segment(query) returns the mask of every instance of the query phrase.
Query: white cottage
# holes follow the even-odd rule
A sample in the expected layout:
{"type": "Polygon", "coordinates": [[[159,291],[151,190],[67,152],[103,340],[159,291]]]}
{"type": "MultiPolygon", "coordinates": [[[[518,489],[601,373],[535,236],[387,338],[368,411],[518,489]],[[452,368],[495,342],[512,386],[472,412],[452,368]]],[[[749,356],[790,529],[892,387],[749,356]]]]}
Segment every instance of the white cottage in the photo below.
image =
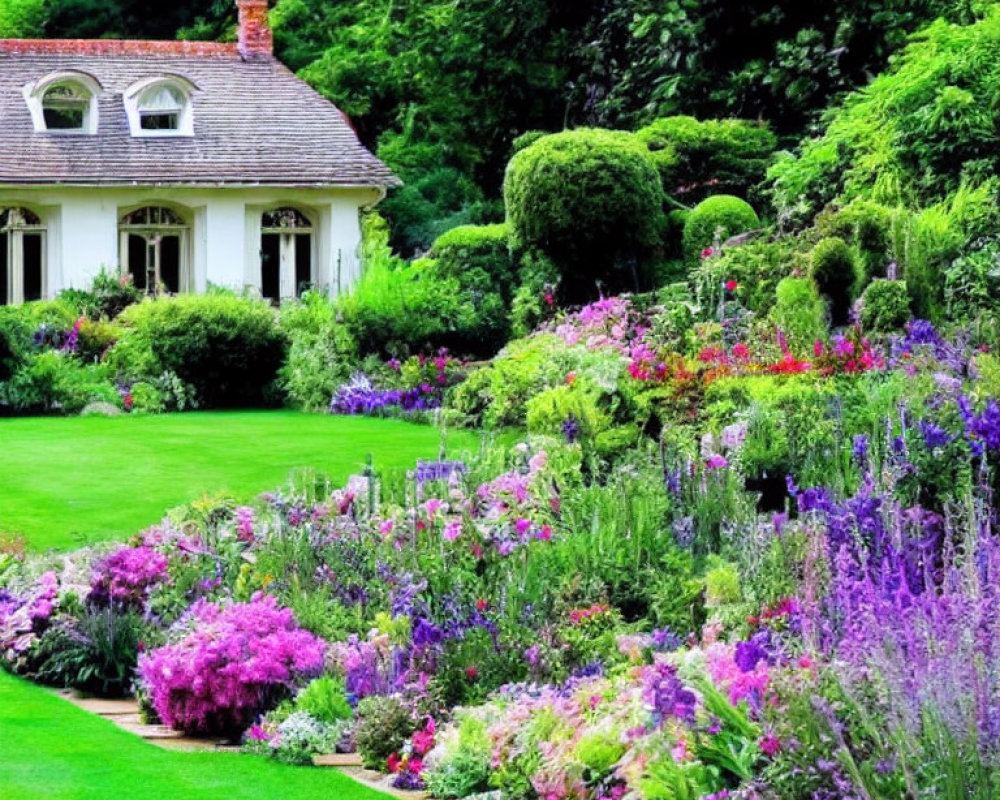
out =
{"type": "Polygon", "coordinates": [[[338,293],[359,277],[360,211],[377,203],[397,180],[387,167],[361,145],[344,114],[273,58],[266,0],[239,0],[239,44],[104,40],[0,40],[0,304],[50,297],[66,287],[86,288],[102,267],[131,274],[136,286],[148,292],[203,292],[209,283],[240,290],[251,288],[273,301],[298,294],[307,285],[338,293]]]}

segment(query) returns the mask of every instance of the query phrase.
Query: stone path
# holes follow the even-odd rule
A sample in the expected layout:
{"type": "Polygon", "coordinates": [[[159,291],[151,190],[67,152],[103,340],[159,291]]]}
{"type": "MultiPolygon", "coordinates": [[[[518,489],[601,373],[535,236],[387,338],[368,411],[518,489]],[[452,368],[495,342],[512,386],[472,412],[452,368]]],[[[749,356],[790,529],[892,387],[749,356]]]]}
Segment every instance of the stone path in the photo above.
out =
{"type": "MultiPolygon", "coordinates": [[[[84,697],[71,689],[56,692],[60,697],[89,712],[110,720],[120,727],[163,749],[192,752],[197,751],[239,752],[240,747],[225,741],[187,736],[164,725],[152,725],[142,722],[137,701],[133,699],[110,700],[84,697]]],[[[313,761],[316,766],[335,768],[358,782],[402,800],[427,800],[427,792],[402,791],[392,787],[393,776],[364,768],[360,756],[355,753],[316,756],[313,761]]]]}

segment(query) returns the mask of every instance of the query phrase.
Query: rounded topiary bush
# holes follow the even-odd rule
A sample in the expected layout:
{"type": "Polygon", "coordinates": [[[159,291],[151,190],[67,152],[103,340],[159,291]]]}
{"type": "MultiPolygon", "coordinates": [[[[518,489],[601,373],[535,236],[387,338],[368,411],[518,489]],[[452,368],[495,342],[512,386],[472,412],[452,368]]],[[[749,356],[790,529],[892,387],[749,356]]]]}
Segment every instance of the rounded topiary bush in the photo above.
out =
{"type": "Polygon", "coordinates": [[[717,239],[724,241],[729,237],[755,229],[759,226],[760,221],[754,209],[745,201],[732,195],[715,195],[699,203],[688,215],[684,223],[683,242],[685,258],[691,265],[696,264],[702,251],[706,248],[711,247],[717,239]]]}
{"type": "Polygon", "coordinates": [[[866,330],[884,332],[900,329],[911,316],[909,295],[905,281],[876,279],[865,290],[861,299],[861,323],[866,330]]]}
{"type": "Polygon", "coordinates": [[[141,656],[138,667],[141,683],[160,719],[167,725],[190,734],[215,735],[236,738],[256,718],[323,671],[325,642],[296,625],[291,609],[279,608],[274,597],[266,596],[248,603],[222,606],[202,600],[194,604],[189,611],[189,628],[180,639],[141,656]]]}
{"type": "Polygon", "coordinates": [[[508,299],[513,290],[515,276],[514,264],[509,247],[509,228],[506,223],[479,226],[467,225],[448,230],[434,241],[429,256],[436,260],[438,271],[447,277],[454,277],[464,284],[475,285],[479,288],[498,291],[508,299]]]}
{"type": "Polygon", "coordinates": [[[830,304],[831,324],[840,325],[848,322],[852,296],[858,281],[857,267],[851,249],[845,241],[836,237],[829,237],[818,242],[810,253],[810,273],[820,293],[826,296],[830,304]]]}
{"type": "Polygon", "coordinates": [[[504,182],[504,197],[512,245],[519,250],[538,248],[558,265],[562,278],[561,290],[567,299],[582,299],[594,293],[594,281],[601,281],[609,292],[645,285],[652,256],[660,245],[663,226],[663,194],[659,177],[644,146],[630,134],[597,129],[581,129],[544,136],[517,153],[508,164],[504,182]]]}

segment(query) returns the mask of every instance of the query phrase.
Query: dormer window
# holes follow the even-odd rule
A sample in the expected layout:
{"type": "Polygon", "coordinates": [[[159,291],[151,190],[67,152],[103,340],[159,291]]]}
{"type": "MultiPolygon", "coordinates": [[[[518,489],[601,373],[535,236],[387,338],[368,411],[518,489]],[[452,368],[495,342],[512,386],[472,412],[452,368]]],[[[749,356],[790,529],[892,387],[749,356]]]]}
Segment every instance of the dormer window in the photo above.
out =
{"type": "Polygon", "coordinates": [[[102,88],[94,78],[84,73],[72,72],[63,72],[49,75],[36,83],[25,87],[24,92],[36,131],[69,134],[95,134],[97,130],[98,108],[96,99],[102,88]]]}
{"type": "Polygon", "coordinates": [[[84,131],[86,127],[86,117],[90,102],[90,96],[79,84],[71,83],[61,83],[48,88],[42,98],[43,116],[47,130],[84,131]]]}
{"type": "Polygon", "coordinates": [[[149,79],[135,86],[125,94],[125,104],[132,135],[136,137],[177,136],[193,136],[193,123],[190,94],[194,87],[187,80],[173,76],[168,78],[149,79]]]}

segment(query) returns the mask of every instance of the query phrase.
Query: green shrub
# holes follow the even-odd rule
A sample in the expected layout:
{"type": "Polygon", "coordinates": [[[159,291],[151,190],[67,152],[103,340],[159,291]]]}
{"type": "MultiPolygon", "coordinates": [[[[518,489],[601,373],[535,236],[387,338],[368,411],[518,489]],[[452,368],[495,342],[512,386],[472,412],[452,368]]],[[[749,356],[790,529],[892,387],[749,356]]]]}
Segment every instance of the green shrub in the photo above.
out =
{"type": "Polygon", "coordinates": [[[42,681],[60,686],[75,688],[105,697],[120,697],[129,693],[132,684],[138,658],[140,641],[149,639],[153,632],[143,619],[143,615],[135,610],[97,609],[86,607],[77,618],[65,617],[44,633],[39,644],[37,656],[40,662],[38,677],[42,681]]]}
{"type": "Polygon", "coordinates": [[[910,317],[910,300],[905,282],[893,280],[875,279],[865,290],[861,299],[861,322],[864,329],[870,331],[887,332],[899,329],[910,317]]]}
{"type": "Polygon", "coordinates": [[[337,320],[336,305],[320,293],[311,291],[303,294],[299,301],[284,304],[280,312],[279,325],[289,343],[287,356],[279,371],[279,379],[288,403],[294,407],[309,410],[325,410],[338,387],[349,378],[357,360],[355,343],[346,325],[337,320]]]}
{"type": "Polygon", "coordinates": [[[543,390],[530,399],[526,405],[527,428],[531,432],[570,436],[563,427],[569,423],[574,427],[574,435],[589,443],[609,426],[609,415],[600,405],[600,392],[582,378],[577,380],[571,385],[563,385],[543,390]]]}
{"type": "Polygon", "coordinates": [[[723,561],[717,557],[711,557],[711,565],[705,574],[705,602],[707,607],[716,607],[729,604],[738,603],[742,598],[742,591],[738,569],[735,564],[723,561]]]}
{"type": "Polygon", "coordinates": [[[463,339],[465,333],[473,329],[478,318],[475,309],[461,303],[461,290],[457,281],[439,279],[430,260],[407,263],[386,256],[370,263],[357,284],[346,294],[337,299],[336,304],[350,335],[357,344],[359,354],[404,357],[417,352],[450,346],[463,339]]]}
{"type": "Polygon", "coordinates": [[[888,71],[844,100],[821,137],[805,141],[798,156],[781,159],[769,171],[778,213],[807,219],[836,197],[845,202],[860,197],[890,206],[901,205],[912,208],[942,201],[967,179],[977,182],[1000,171],[1000,150],[997,146],[1000,114],[997,105],[982,99],[992,96],[1000,80],[1000,10],[993,7],[983,20],[967,26],[949,24],[939,20],[921,32],[895,60],[888,71]]]}
{"type": "Polygon", "coordinates": [[[5,382],[0,385],[0,405],[5,405],[20,413],[52,413],[75,414],[92,402],[110,403],[120,407],[121,401],[117,391],[111,382],[112,372],[104,365],[82,364],[70,355],[60,351],[48,350],[33,356],[5,382]]]}
{"type": "Polygon", "coordinates": [[[284,359],[287,344],[276,323],[275,312],[268,304],[226,295],[189,295],[144,301],[127,309],[119,318],[125,330],[121,344],[112,349],[112,360],[127,376],[147,379],[167,370],[193,388],[202,407],[262,406],[270,399],[271,386],[284,359]]]}
{"type": "Polygon", "coordinates": [[[443,756],[424,774],[428,789],[434,797],[444,800],[457,800],[487,789],[490,772],[491,744],[485,723],[468,712],[458,712],[457,741],[445,743],[443,756]]]}
{"type": "Polygon", "coordinates": [[[67,289],[60,292],[59,299],[72,305],[79,313],[95,319],[114,319],[127,307],[142,300],[144,294],[134,287],[131,274],[120,275],[103,268],[94,278],[90,290],[67,289]]]}
{"type": "Polygon", "coordinates": [[[776,303],[770,314],[770,319],[786,335],[791,351],[798,354],[811,352],[814,342],[818,339],[824,339],[826,331],[824,305],[812,280],[805,278],[789,277],[780,281],[776,288],[776,303]]]}
{"type": "Polygon", "coordinates": [[[136,414],[153,413],[159,413],[164,410],[164,400],[159,390],[148,382],[139,381],[132,385],[130,391],[132,398],[132,413],[136,414]]]}
{"type": "Polygon", "coordinates": [[[886,269],[889,261],[890,233],[896,212],[891,208],[866,200],[856,200],[842,208],[826,210],[816,217],[815,226],[821,237],[838,237],[854,246],[858,257],[860,272],[868,279],[886,276],[886,269]]]}
{"type": "Polygon", "coordinates": [[[357,706],[358,720],[355,729],[355,737],[358,751],[366,767],[370,769],[384,770],[388,756],[397,751],[418,726],[410,712],[399,699],[391,696],[370,696],[361,700],[357,706]]]}
{"type": "Polygon", "coordinates": [[[523,253],[520,258],[518,275],[519,283],[512,299],[510,317],[511,334],[516,337],[524,337],[533,331],[547,318],[553,314],[554,306],[546,301],[546,296],[554,291],[560,280],[559,270],[551,259],[537,249],[532,249],[523,253]]]}
{"type": "Polygon", "coordinates": [[[514,293],[515,273],[508,242],[508,227],[505,223],[486,226],[461,226],[445,233],[434,242],[430,255],[434,260],[434,270],[441,279],[457,281],[462,293],[461,301],[463,305],[474,309],[476,320],[464,331],[465,341],[455,341],[452,346],[461,352],[482,356],[491,356],[506,342],[509,331],[507,309],[514,293]]]}
{"type": "Polygon", "coordinates": [[[972,320],[979,312],[996,309],[1000,292],[1000,243],[991,240],[984,248],[966,254],[954,260],[944,273],[944,297],[947,313],[950,319],[958,321],[972,320]]]}
{"type": "Polygon", "coordinates": [[[353,719],[353,711],[346,698],[344,681],[330,676],[323,676],[313,680],[299,692],[295,699],[295,706],[297,710],[307,712],[313,717],[325,723],[330,724],[343,720],[353,719]]]}
{"type": "Polygon", "coordinates": [[[766,125],[753,121],[736,119],[708,120],[700,121],[690,116],[676,116],[659,119],[636,132],[636,136],[648,149],[661,178],[664,192],[669,195],[682,195],[686,202],[697,202],[709,194],[724,192],[747,197],[765,178],[769,159],[777,144],[776,138],[766,125]]]}
{"type": "Polygon", "coordinates": [[[96,320],[86,318],[80,321],[77,343],[77,356],[83,361],[93,361],[101,359],[120,337],[122,333],[121,327],[104,319],[96,320]]]}
{"type": "Polygon", "coordinates": [[[763,239],[724,250],[721,256],[701,260],[690,274],[689,279],[702,306],[709,309],[716,309],[722,297],[722,288],[728,280],[737,281],[739,301],[750,311],[760,315],[766,315],[775,303],[777,283],[793,273],[797,266],[804,263],[806,259],[799,251],[800,244],[792,237],[784,237],[774,241],[763,239]]]}
{"type": "Polygon", "coordinates": [[[730,195],[715,195],[699,203],[688,215],[684,225],[683,240],[684,256],[690,267],[697,265],[702,251],[718,242],[721,243],[730,237],[759,227],[760,222],[756,213],[750,205],[740,198],[730,195]]]}
{"type": "Polygon", "coordinates": [[[831,323],[835,325],[842,325],[847,323],[854,291],[859,282],[857,267],[850,247],[841,238],[829,237],[818,242],[810,254],[810,274],[820,293],[826,297],[830,304],[831,323]]]}
{"type": "Polygon", "coordinates": [[[662,189],[645,147],[630,134],[596,129],[577,129],[543,137],[514,155],[507,168],[504,183],[504,196],[513,247],[518,249],[539,248],[554,260],[562,275],[562,296],[573,300],[593,296],[595,281],[601,281],[611,293],[646,283],[653,254],[660,242],[663,226],[662,206],[664,199],[662,189]]]}
{"type": "Polygon", "coordinates": [[[16,306],[0,306],[0,382],[8,381],[21,366],[27,361],[33,332],[31,324],[21,308],[16,306]]]}

